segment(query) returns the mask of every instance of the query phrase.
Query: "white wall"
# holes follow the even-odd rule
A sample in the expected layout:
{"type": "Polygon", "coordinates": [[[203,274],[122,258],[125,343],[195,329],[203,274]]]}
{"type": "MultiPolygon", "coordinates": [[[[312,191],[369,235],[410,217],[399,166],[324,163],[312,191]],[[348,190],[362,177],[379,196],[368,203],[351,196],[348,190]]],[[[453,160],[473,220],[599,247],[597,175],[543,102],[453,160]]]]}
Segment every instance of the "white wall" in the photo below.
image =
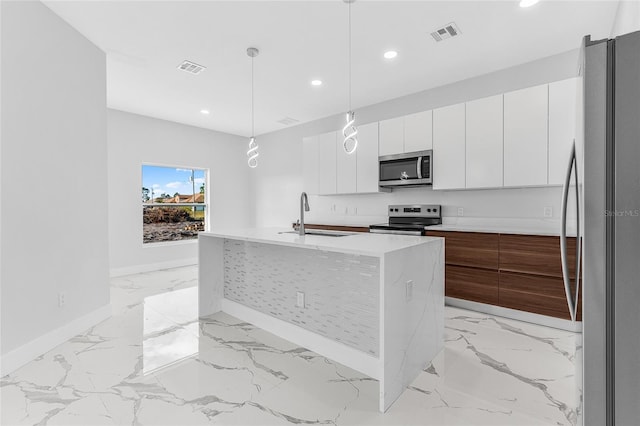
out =
{"type": "Polygon", "coordinates": [[[2,202],[1,277],[1,334],[2,372],[5,373],[67,339],[109,314],[107,205],[107,193],[106,84],[105,54],[39,2],[1,2],[2,60],[1,193],[2,202]],[[65,307],[58,307],[59,292],[65,293],[65,307]]]}
{"type": "Polygon", "coordinates": [[[612,28],[611,37],[617,36],[640,30],[640,0],[634,0],[632,1],[620,1],[618,7],[612,28]]]}
{"type": "MultiPolygon", "coordinates": [[[[543,206],[552,206],[556,221],[560,210],[560,188],[543,188],[464,191],[435,191],[424,188],[396,190],[390,194],[325,196],[310,197],[311,211],[307,214],[308,222],[366,224],[386,219],[386,205],[394,203],[403,202],[444,204],[444,216],[456,216],[458,207],[463,207],[465,217],[543,218],[543,206]]],[[[261,150],[261,162],[253,181],[256,194],[256,222],[258,226],[288,226],[299,217],[299,194],[304,190],[302,178],[302,137],[342,128],[343,114],[334,116],[264,135],[259,138],[261,150]]],[[[366,107],[356,109],[358,123],[363,124],[434,108],[573,77],[577,75],[578,49],[492,73],[366,107]]]]}
{"type": "Polygon", "coordinates": [[[250,210],[252,194],[249,181],[251,171],[246,162],[246,138],[124,112],[108,109],[109,218],[109,245],[111,275],[117,275],[197,263],[197,240],[182,242],[142,244],[141,167],[143,163],[209,169],[210,223],[212,227],[245,227],[253,225],[253,215],[250,210]]]}

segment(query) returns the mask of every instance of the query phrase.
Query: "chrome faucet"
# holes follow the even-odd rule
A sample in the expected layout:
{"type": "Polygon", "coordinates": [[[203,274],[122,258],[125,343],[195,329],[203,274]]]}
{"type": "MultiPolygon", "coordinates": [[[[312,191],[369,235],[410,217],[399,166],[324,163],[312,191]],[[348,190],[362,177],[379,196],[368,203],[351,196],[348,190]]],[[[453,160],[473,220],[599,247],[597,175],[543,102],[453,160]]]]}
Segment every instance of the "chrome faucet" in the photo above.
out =
{"type": "Polygon", "coordinates": [[[299,230],[299,235],[303,236],[305,235],[304,214],[305,211],[309,211],[310,209],[309,207],[307,193],[302,191],[300,199],[300,218],[299,223],[300,221],[299,230]]]}

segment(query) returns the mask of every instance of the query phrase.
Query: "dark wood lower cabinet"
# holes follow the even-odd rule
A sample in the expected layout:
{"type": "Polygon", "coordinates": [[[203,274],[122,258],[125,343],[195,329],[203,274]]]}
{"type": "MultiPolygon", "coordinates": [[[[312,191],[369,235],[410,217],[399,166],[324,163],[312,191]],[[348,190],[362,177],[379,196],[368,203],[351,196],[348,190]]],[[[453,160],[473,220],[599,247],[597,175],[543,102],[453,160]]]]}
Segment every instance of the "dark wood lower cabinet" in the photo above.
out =
{"type": "Polygon", "coordinates": [[[444,237],[446,241],[445,260],[446,264],[496,270],[498,269],[499,261],[499,234],[445,231],[441,232],[433,231],[427,231],[428,236],[444,237]]]}
{"type": "MultiPolygon", "coordinates": [[[[562,278],[513,273],[500,271],[499,276],[499,306],[545,315],[566,319],[570,319],[570,315],[566,299],[564,288],[564,284],[562,278]]],[[[577,319],[581,321],[581,309],[579,309],[577,319]]]]}
{"type": "Polygon", "coordinates": [[[451,265],[446,265],[445,270],[445,296],[496,305],[499,303],[499,283],[498,272],[489,270],[451,265]]]}
{"type": "MultiPolygon", "coordinates": [[[[560,250],[559,237],[549,236],[503,234],[487,233],[472,233],[452,231],[427,231],[428,236],[445,237],[445,295],[451,297],[565,319],[571,319],[566,300],[560,262],[560,250]]],[[[568,242],[570,266],[575,263],[575,238],[570,238],[568,242]]],[[[578,305],[578,320],[581,320],[581,299],[578,305]]]]}

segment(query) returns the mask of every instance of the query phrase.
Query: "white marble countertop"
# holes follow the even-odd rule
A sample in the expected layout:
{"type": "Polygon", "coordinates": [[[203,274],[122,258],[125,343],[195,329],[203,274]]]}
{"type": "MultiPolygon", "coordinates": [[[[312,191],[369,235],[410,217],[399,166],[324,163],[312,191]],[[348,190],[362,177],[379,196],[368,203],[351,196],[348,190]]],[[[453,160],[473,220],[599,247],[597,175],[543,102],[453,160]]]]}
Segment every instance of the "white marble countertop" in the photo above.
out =
{"type": "MultiPolygon", "coordinates": [[[[491,233],[516,234],[550,236],[560,236],[560,221],[557,219],[540,219],[530,218],[526,219],[514,218],[483,218],[461,217],[444,217],[442,225],[431,226],[427,229],[434,231],[449,231],[472,232],[491,233]]],[[[364,220],[339,221],[340,220],[315,220],[309,223],[326,225],[347,226],[356,226],[367,227],[371,224],[376,223],[384,223],[385,220],[372,221],[368,224],[365,224],[364,220]]],[[[571,236],[575,236],[575,223],[572,227],[571,222],[567,230],[567,235],[571,236]]]]}
{"type": "Polygon", "coordinates": [[[367,233],[353,233],[349,235],[338,237],[315,235],[309,235],[301,236],[286,228],[250,228],[248,229],[215,229],[208,232],[199,232],[199,238],[214,237],[281,245],[311,249],[357,254],[373,256],[381,256],[387,253],[423,244],[439,244],[442,239],[434,237],[411,236],[367,233]]]}
{"type": "MultiPolygon", "coordinates": [[[[471,232],[490,233],[513,234],[535,235],[548,236],[560,236],[560,225],[559,220],[530,219],[490,218],[444,218],[442,225],[431,226],[427,229],[434,231],[450,231],[471,232]]],[[[567,235],[571,236],[575,236],[575,230],[568,226],[567,235]]]]}

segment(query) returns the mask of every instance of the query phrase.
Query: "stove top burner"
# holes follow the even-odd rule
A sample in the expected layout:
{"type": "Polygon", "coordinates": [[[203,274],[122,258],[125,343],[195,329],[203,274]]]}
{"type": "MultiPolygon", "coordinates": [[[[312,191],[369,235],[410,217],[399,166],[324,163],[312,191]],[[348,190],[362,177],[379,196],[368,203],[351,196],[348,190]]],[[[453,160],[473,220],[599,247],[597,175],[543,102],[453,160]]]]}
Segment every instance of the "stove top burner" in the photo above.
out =
{"type": "Polygon", "coordinates": [[[382,233],[412,235],[425,235],[425,227],[442,224],[441,213],[441,205],[390,205],[388,209],[389,222],[385,224],[379,224],[369,225],[370,232],[375,233],[382,233]]]}

